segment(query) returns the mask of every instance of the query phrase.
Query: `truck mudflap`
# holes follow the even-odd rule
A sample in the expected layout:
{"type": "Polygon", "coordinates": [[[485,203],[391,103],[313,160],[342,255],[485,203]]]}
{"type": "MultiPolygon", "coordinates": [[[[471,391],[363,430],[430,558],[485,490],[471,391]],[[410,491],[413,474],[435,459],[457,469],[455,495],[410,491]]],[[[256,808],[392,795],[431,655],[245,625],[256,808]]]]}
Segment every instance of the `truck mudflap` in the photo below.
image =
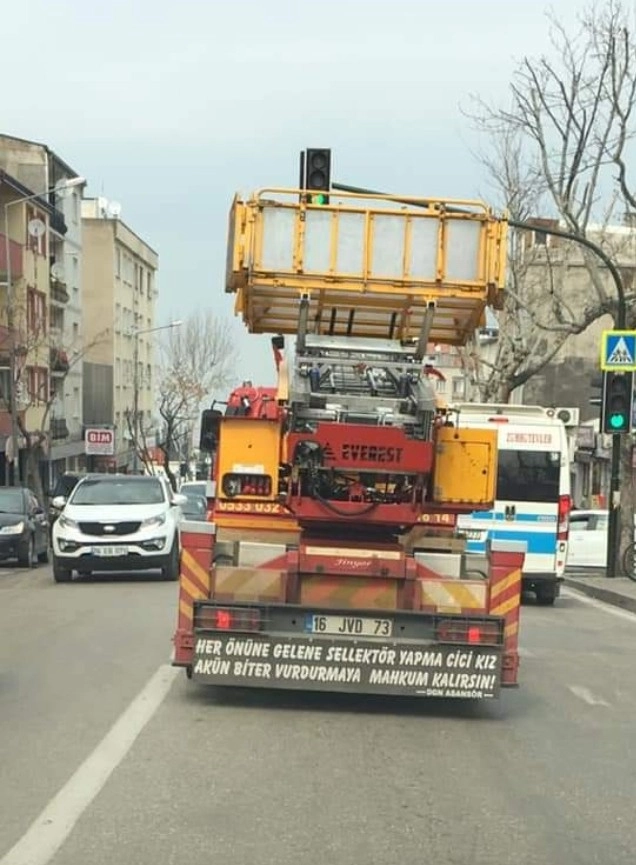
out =
{"type": "Polygon", "coordinates": [[[284,606],[236,605],[231,607],[208,601],[195,602],[194,644],[191,672],[194,682],[216,686],[299,690],[415,697],[459,698],[480,700],[498,698],[502,683],[504,619],[496,617],[443,616],[403,611],[392,612],[319,609],[284,606]]]}

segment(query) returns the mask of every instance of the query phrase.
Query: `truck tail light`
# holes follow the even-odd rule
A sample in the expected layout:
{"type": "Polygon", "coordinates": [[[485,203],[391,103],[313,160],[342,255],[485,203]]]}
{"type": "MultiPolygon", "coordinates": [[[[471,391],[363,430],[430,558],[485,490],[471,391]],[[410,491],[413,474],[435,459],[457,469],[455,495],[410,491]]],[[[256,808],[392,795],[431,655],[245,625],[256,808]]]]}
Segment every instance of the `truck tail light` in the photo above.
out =
{"type": "Polygon", "coordinates": [[[232,607],[212,607],[204,605],[198,608],[195,617],[194,627],[203,630],[233,631],[252,632],[261,630],[261,610],[255,609],[232,607]]]}
{"type": "Polygon", "coordinates": [[[224,495],[229,498],[241,496],[271,497],[272,483],[270,475],[244,474],[233,473],[231,474],[224,474],[222,482],[222,490],[224,495]]]}
{"type": "Polygon", "coordinates": [[[569,528],[569,519],[571,508],[571,499],[569,495],[563,495],[559,497],[558,508],[558,520],[557,539],[565,542],[568,538],[569,528]]]}
{"type": "Polygon", "coordinates": [[[488,621],[484,620],[474,621],[457,619],[459,620],[444,620],[437,625],[436,632],[436,638],[438,642],[447,643],[457,643],[479,645],[498,645],[502,643],[503,636],[502,625],[497,621],[488,621]]]}

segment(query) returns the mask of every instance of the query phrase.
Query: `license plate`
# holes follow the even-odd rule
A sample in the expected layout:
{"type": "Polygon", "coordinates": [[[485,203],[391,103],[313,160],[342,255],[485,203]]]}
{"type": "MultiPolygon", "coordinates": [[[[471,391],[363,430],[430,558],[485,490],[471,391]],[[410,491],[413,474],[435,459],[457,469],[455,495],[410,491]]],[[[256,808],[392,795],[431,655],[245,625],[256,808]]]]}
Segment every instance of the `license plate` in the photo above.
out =
{"type": "Polygon", "coordinates": [[[124,546],[101,546],[97,547],[93,547],[92,550],[93,555],[100,557],[113,557],[124,556],[128,554],[128,547],[124,546]]]}
{"type": "Polygon", "coordinates": [[[469,530],[465,532],[465,533],[468,540],[477,541],[481,541],[483,536],[484,532],[477,530],[469,530]]]}
{"type": "Polygon", "coordinates": [[[305,633],[324,634],[345,636],[388,637],[392,636],[393,630],[393,623],[391,619],[350,616],[327,615],[307,615],[305,623],[305,633]]]}

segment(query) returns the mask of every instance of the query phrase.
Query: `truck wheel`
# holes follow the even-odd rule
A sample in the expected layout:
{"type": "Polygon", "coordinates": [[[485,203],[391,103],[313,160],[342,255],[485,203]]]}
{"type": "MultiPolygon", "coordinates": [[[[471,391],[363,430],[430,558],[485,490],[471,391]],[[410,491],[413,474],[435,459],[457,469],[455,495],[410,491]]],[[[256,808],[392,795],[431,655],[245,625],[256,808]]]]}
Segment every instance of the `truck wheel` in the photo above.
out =
{"type": "Polygon", "coordinates": [[[542,606],[553,606],[555,602],[558,593],[556,585],[552,584],[547,584],[545,585],[541,585],[536,588],[536,593],[537,603],[542,606]]]}
{"type": "Polygon", "coordinates": [[[179,550],[177,541],[175,538],[168,562],[161,570],[162,579],[168,581],[177,581],[179,578],[179,550]]]}
{"type": "Polygon", "coordinates": [[[71,581],[72,577],[72,570],[62,567],[58,562],[55,556],[53,558],[53,573],[54,579],[56,583],[66,583],[71,581]]]}

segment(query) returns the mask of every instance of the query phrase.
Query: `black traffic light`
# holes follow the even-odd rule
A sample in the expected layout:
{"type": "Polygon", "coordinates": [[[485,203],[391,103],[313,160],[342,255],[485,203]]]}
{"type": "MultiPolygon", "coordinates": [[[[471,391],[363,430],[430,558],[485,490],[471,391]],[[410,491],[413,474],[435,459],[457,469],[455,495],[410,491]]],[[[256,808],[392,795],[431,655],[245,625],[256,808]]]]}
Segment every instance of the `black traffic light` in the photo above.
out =
{"type": "Polygon", "coordinates": [[[304,189],[317,193],[307,197],[309,203],[322,205],[329,203],[329,192],[331,185],[331,149],[315,149],[307,148],[304,163],[305,167],[304,184],[304,189]]]}
{"type": "Polygon", "coordinates": [[[632,417],[634,397],[634,372],[620,372],[606,371],[604,375],[602,405],[601,428],[604,433],[613,435],[629,433],[632,429],[632,417]]]}

